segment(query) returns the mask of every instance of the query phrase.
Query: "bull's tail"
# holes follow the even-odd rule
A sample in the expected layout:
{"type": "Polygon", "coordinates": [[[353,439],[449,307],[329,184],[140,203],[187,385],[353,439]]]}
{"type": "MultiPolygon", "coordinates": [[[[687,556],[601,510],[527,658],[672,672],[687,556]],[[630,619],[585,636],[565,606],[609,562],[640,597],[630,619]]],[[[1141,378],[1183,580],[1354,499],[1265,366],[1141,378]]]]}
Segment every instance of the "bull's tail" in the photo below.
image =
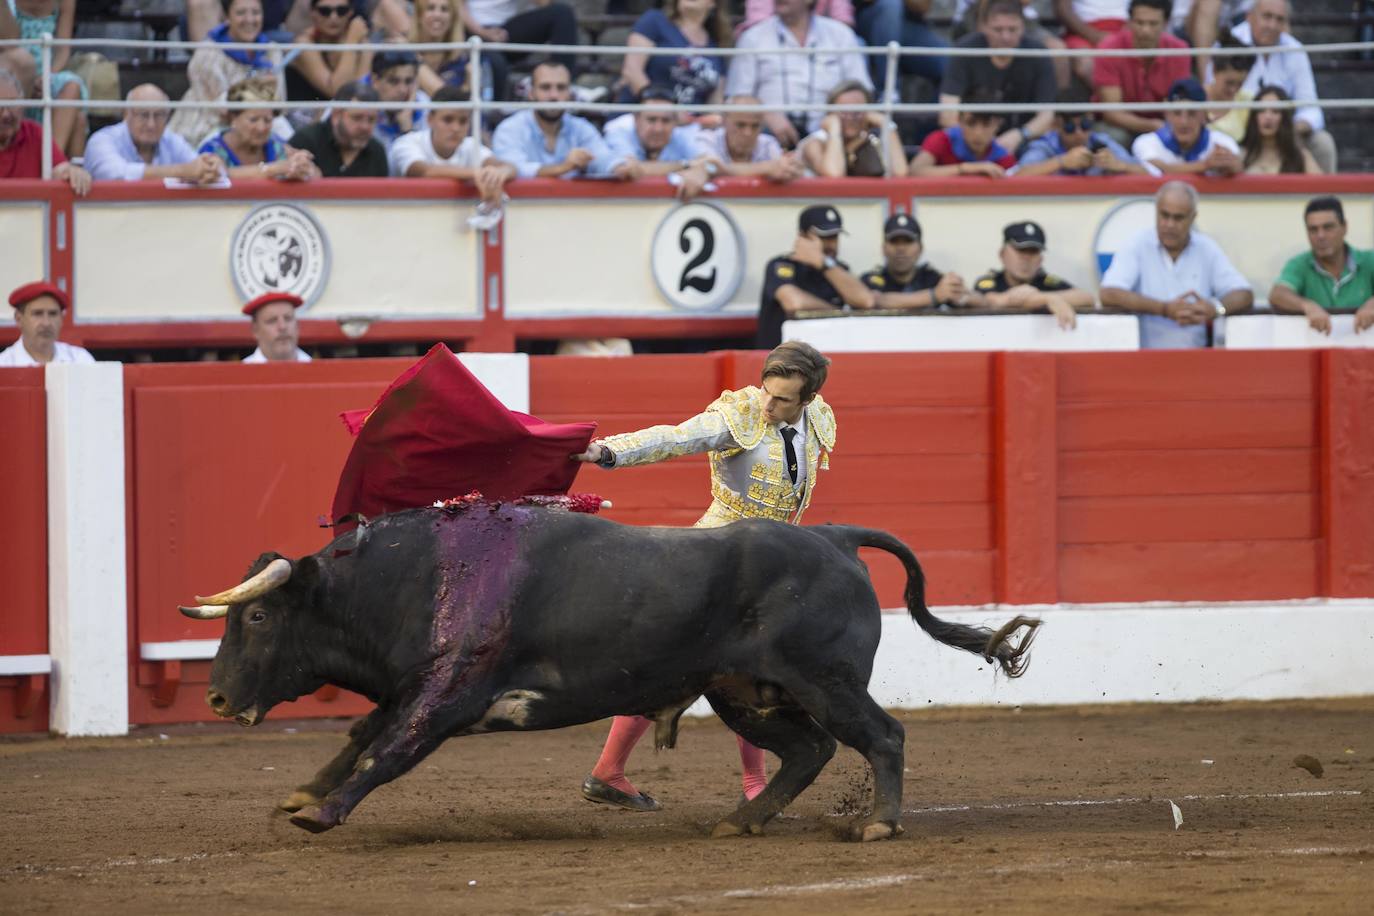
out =
{"type": "Polygon", "coordinates": [[[930,636],[940,642],[981,656],[990,663],[996,662],[1008,677],[1015,678],[1024,674],[1029,661],[1028,652],[1041,620],[1018,615],[995,631],[942,620],[933,615],[926,605],[924,573],[914,553],[901,541],[889,533],[877,529],[849,528],[832,530],[845,530],[853,547],[870,547],[883,550],[895,556],[902,562],[907,574],[905,600],[912,619],[930,636]],[[1026,630],[1018,642],[1013,639],[1022,627],[1026,630]]]}

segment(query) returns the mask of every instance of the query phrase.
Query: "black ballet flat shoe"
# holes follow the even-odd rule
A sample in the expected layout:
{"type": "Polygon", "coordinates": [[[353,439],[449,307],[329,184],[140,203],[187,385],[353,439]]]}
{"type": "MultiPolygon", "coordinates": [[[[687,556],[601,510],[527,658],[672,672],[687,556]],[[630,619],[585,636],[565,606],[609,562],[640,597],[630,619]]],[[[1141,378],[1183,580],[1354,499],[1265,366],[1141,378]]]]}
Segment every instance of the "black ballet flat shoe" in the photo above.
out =
{"type": "Polygon", "coordinates": [[[638,812],[647,812],[660,810],[662,806],[657,800],[642,792],[637,795],[632,795],[616,788],[589,774],[584,781],[581,787],[582,796],[591,802],[611,805],[638,812]]]}

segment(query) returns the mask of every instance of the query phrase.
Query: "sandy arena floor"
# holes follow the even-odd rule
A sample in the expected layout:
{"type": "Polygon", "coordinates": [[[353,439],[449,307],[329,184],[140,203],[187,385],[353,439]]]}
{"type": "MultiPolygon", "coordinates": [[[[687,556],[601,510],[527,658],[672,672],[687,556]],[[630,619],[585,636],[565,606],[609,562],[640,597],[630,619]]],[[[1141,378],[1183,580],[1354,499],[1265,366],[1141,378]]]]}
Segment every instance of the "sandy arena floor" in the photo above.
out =
{"type": "Polygon", "coordinates": [[[60,741],[43,738],[0,739],[0,913],[603,913],[857,913],[1202,912],[1367,913],[1374,898],[1374,698],[1331,702],[995,710],[942,710],[903,716],[907,731],[906,835],[895,841],[857,846],[837,839],[856,802],[867,805],[867,766],[845,749],[765,837],[711,841],[708,831],[739,795],[734,741],[716,720],[686,723],[676,752],[637,751],[629,775],[664,801],[665,811],[645,815],[592,806],[576,788],[599,750],[604,724],[556,732],[484,736],[451,741],[410,774],[371,795],[342,828],[314,837],[271,815],[273,805],[341,748],[347,722],[267,722],[252,731],[217,725],[141,731],[126,739],[60,741]],[[1322,779],[1292,765],[1297,754],[1314,755],[1325,768],[1322,779]],[[1182,810],[1183,826],[1175,831],[1169,798],[1182,810]]]}

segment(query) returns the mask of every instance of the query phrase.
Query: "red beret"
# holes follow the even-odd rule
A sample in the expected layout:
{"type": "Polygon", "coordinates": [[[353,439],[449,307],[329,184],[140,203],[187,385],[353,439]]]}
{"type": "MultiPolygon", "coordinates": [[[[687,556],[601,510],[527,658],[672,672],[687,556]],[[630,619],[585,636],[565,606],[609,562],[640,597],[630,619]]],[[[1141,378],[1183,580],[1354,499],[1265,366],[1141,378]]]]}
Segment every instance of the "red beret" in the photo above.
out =
{"type": "Polygon", "coordinates": [[[304,303],[304,299],[292,293],[283,291],[271,291],[260,295],[246,303],[242,309],[243,314],[252,316],[262,307],[277,302],[285,302],[299,309],[304,303]]]}
{"type": "Polygon", "coordinates": [[[22,307],[29,302],[42,296],[50,296],[56,300],[62,310],[66,310],[70,306],[69,298],[65,292],[55,285],[44,281],[39,281],[20,286],[11,293],[8,300],[10,305],[16,308],[22,307]]]}

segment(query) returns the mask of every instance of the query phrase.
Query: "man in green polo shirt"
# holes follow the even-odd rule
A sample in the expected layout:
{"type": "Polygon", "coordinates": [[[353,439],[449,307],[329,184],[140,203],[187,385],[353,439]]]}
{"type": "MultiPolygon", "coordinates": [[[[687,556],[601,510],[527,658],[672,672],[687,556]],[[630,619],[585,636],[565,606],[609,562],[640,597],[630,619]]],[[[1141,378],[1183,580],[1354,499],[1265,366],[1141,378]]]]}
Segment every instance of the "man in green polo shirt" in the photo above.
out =
{"type": "Polygon", "coordinates": [[[1341,202],[1335,197],[1328,196],[1311,199],[1305,210],[1305,222],[1311,250],[1289,259],[1269,295],[1269,303],[1275,312],[1305,315],[1313,329],[1328,334],[1331,330],[1330,313],[1354,313],[1356,334],[1374,327],[1374,251],[1354,249],[1345,243],[1347,227],[1341,202]]]}

